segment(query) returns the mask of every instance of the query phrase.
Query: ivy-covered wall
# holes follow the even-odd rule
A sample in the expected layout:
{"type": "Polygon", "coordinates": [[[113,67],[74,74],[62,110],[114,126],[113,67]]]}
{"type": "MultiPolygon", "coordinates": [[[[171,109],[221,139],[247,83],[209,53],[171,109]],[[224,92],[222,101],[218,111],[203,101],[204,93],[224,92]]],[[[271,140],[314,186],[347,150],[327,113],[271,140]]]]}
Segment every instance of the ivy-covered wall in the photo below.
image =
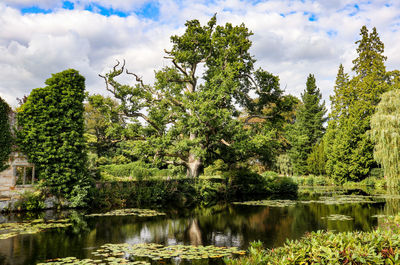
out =
{"type": "Polygon", "coordinates": [[[8,116],[11,110],[10,106],[0,97],[0,171],[1,171],[7,168],[7,164],[6,163],[8,159],[11,152],[12,142],[12,138],[9,120],[8,116]]]}
{"type": "Polygon", "coordinates": [[[38,179],[54,193],[68,198],[85,196],[85,188],[87,184],[87,174],[86,167],[87,159],[86,146],[84,138],[84,101],[85,79],[77,70],[70,69],[53,75],[45,81],[46,87],[33,89],[26,102],[19,108],[17,113],[19,130],[17,134],[18,144],[20,148],[36,166],[38,179]]]}

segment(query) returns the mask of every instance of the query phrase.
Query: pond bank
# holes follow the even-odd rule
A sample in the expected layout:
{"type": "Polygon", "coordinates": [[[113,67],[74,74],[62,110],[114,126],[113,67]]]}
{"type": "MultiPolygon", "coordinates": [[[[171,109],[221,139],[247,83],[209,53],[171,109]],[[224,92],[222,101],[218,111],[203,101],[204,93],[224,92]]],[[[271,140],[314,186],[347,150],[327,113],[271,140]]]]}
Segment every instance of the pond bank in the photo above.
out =
{"type": "MultiPolygon", "coordinates": [[[[105,209],[131,207],[145,207],[156,208],[168,206],[179,206],[183,207],[212,204],[219,202],[237,201],[263,198],[274,195],[296,197],[298,188],[290,179],[281,177],[271,178],[266,178],[257,174],[249,173],[243,173],[242,175],[234,176],[228,178],[214,177],[216,178],[193,179],[182,178],[178,179],[168,179],[110,182],[96,182],[83,199],[86,205],[79,208],[94,209],[105,209]]],[[[35,191],[29,191],[21,194],[19,199],[13,200],[0,204],[0,211],[39,210],[57,208],[69,208],[73,205],[64,199],[52,196],[46,192],[46,189],[37,190],[35,191]]]]}

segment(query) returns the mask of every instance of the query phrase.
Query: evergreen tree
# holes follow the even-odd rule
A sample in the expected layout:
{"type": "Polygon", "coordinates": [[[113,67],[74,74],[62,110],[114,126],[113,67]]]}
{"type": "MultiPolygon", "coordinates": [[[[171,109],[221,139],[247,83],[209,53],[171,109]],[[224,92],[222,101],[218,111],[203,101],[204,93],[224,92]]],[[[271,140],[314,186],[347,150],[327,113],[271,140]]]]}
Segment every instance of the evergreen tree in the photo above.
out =
{"type": "Polygon", "coordinates": [[[335,138],[338,128],[339,121],[339,117],[348,117],[348,107],[351,101],[350,94],[345,91],[349,86],[349,77],[347,73],[345,73],[344,68],[342,64],[340,64],[336,79],[334,90],[334,96],[330,96],[331,104],[331,112],[329,115],[328,127],[324,136],[324,149],[325,155],[327,160],[325,164],[325,170],[328,175],[333,175],[333,168],[337,163],[335,156],[335,138]]]}
{"type": "Polygon", "coordinates": [[[296,119],[292,133],[290,137],[292,146],[290,153],[295,173],[300,174],[304,174],[308,172],[307,159],[311,152],[313,147],[322,137],[324,133],[324,129],[323,124],[326,120],[325,115],[326,113],[325,102],[321,102],[322,95],[317,87],[314,75],[310,74],[307,79],[306,88],[303,94],[301,95],[302,103],[297,113],[296,119]]]}
{"type": "Polygon", "coordinates": [[[356,75],[348,81],[348,76],[344,73],[342,65],[340,66],[336,82],[335,93],[331,98],[332,102],[332,112],[326,136],[326,149],[327,160],[326,169],[329,174],[339,181],[351,180],[355,181],[360,180],[368,176],[370,169],[376,166],[373,156],[373,144],[367,134],[367,132],[370,128],[370,119],[373,114],[382,94],[390,89],[389,78],[385,68],[384,62],[387,58],[383,55],[384,47],[374,27],[370,34],[364,25],[361,29],[361,39],[356,42],[358,46],[357,50],[358,56],[353,62],[353,70],[356,75]]]}

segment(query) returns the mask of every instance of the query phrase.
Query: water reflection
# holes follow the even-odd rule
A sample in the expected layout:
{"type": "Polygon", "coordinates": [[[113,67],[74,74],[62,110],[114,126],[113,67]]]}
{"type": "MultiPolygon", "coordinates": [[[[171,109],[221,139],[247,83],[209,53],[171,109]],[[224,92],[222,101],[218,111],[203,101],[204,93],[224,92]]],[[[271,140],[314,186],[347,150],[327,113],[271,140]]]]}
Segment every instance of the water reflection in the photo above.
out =
{"type": "MultiPolygon", "coordinates": [[[[389,198],[384,203],[327,205],[319,203],[299,204],[287,207],[276,207],[233,205],[217,205],[212,207],[180,210],[181,209],[166,210],[168,216],[164,217],[141,218],[130,216],[112,217],[95,217],[87,218],[81,213],[76,212],[60,213],[44,213],[45,216],[69,214],[74,224],[71,228],[51,230],[33,235],[22,235],[4,240],[0,240],[0,264],[32,264],[52,258],[74,256],[78,258],[93,257],[91,252],[105,243],[158,243],[166,245],[184,244],[201,245],[234,246],[244,249],[254,240],[262,240],[267,247],[274,247],[282,245],[287,239],[296,239],[302,237],[304,233],[321,229],[335,230],[340,232],[345,231],[360,230],[367,231],[373,229],[377,224],[377,219],[372,215],[398,212],[399,207],[399,199],[389,198]],[[339,214],[351,216],[354,220],[342,221],[334,221],[321,218],[333,214],[339,214]]],[[[23,218],[23,216],[10,216],[6,219],[15,220],[23,218]]]]}

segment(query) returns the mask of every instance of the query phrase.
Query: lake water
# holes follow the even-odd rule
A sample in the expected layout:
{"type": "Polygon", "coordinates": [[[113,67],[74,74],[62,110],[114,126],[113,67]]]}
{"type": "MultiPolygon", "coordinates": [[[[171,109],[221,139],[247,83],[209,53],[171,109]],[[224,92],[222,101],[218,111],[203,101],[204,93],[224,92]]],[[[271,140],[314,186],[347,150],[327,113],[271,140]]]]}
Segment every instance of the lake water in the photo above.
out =
{"type": "MultiPolygon", "coordinates": [[[[24,215],[16,215],[0,216],[0,223],[18,221],[35,218],[62,218],[69,216],[75,222],[72,227],[53,229],[34,234],[19,235],[8,239],[0,239],[0,264],[34,264],[51,259],[73,256],[81,259],[93,257],[92,252],[99,247],[107,243],[157,243],[165,245],[175,245],[180,244],[193,245],[235,246],[241,249],[246,249],[252,241],[261,240],[266,248],[281,246],[288,239],[296,239],[311,231],[322,230],[349,231],[357,230],[366,231],[374,229],[378,224],[378,219],[375,215],[388,214],[398,211],[399,199],[380,199],[373,203],[365,203],[345,202],[338,204],[333,203],[309,202],[280,207],[227,204],[191,209],[163,209],[167,216],[148,217],[120,216],[86,217],[83,212],[71,211],[59,212],[49,211],[30,216],[24,215]],[[347,216],[349,220],[345,219],[339,220],[326,218],[336,214],[347,216]]],[[[311,192],[306,195],[314,200],[316,195],[311,192]]],[[[334,196],[328,193],[323,195],[334,196]]]]}

